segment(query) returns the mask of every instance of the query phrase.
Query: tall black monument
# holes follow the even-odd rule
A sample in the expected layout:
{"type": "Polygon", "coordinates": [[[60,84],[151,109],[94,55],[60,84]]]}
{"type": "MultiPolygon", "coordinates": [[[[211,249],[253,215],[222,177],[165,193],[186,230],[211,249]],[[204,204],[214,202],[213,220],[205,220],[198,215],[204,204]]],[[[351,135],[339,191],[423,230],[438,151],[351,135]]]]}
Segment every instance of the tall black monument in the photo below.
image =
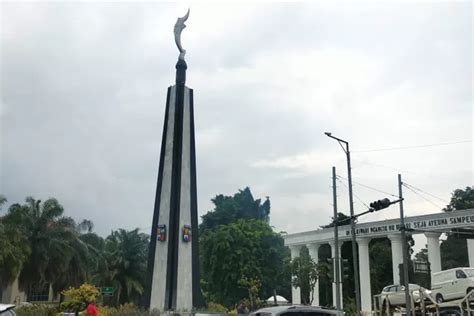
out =
{"type": "Polygon", "coordinates": [[[148,284],[146,292],[146,305],[151,309],[181,311],[191,311],[197,307],[202,306],[202,299],[199,283],[198,249],[198,228],[194,121],[193,90],[185,86],[187,64],[184,59],[186,51],[182,48],[180,38],[182,30],[186,27],[184,23],[189,16],[189,9],[187,14],[177,20],[174,30],[175,36],[175,41],[180,53],[176,67],[176,84],[168,88],[157,185],[152,226],[148,265],[148,284]]]}

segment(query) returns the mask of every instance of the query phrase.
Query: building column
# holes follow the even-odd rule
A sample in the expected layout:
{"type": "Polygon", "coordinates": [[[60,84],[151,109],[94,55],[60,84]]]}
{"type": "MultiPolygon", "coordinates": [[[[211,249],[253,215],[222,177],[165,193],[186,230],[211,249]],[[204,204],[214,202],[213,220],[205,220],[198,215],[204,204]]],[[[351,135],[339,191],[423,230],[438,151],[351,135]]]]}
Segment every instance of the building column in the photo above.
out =
{"type": "Polygon", "coordinates": [[[369,248],[370,238],[357,238],[358,249],[359,253],[359,268],[360,282],[361,304],[361,310],[366,313],[370,314],[372,310],[372,303],[371,305],[372,298],[371,294],[370,265],[369,248]]]}
{"type": "Polygon", "coordinates": [[[403,254],[402,247],[401,234],[395,234],[393,235],[386,236],[390,239],[391,243],[392,258],[393,280],[393,284],[400,284],[399,265],[403,263],[403,254]]]}
{"type": "MultiPolygon", "coordinates": [[[[292,286],[292,303],[295,304],[301,304],[301,291],[299,287],[296,287],[292,286]]],[[[291,253],[291,258],[292,260],[300,256],[301,245],[292,245],[290,246],[289,246],[291,253]]]]}
{"type": "Polygon", "coordinates": [[[470,267],[474,267],[474,239],[467,239],[468,256],[469,260],[469,265],[470,267]]]}
{"type": "MultiPolygon", "coordinates": [[[[314,243],[310,243],[312,244],[307,244],[307,249],[308,247],[310,257],[311,257],[317,265],[319,260],[318,256],[318,252],[320,245],[321,244],[314,243]]],[[[315,285],[313,290],[314,292],[313,297],[312,306],[319,306],[319,280],[318,280],[315,285]]]]}
{"type": "MultiPolygon", "coordinates": [[[[340,305],[342,308],[343,304],[343,293],[341,268],[342,264],[341,250],[343,242],[339,241],[339,250],[338,248],[340,261],[339,264],[339,275],[340,285],[339,283],[340,291],[340,305]]],[[[336,281],[335,274],[336,272],[334,268],[335,267],[333,259],[333,271],[334,271],[332,287],[333,293],[332,291],[333,301],[333,306],[336,306],[336,286],[335,279],[336,281]]],[[[331,248],[331,257],[334,259],[335,257],[335,243],[333,242],[329,242],[329,244],[331,248]]]]}
{"type": "Polygon", "coordinates": [[[440,246],[439,238],[441,234],[442,233],[437,233],[432,232],[428,233],[424,233],[427,239],[428,259],[430,263],[430,267],[431,273],[433,273],[441,271],[441,267],[440,246]]]}

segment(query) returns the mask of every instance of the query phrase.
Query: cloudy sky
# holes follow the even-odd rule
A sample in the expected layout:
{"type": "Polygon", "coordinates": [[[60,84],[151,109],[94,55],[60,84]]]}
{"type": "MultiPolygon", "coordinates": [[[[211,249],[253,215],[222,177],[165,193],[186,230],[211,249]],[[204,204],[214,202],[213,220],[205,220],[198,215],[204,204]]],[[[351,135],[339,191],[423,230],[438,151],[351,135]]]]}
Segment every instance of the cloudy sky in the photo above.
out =
{"type": "MultiPolygon", "coordinates": [[[[397,174],[401,173],[407,183],[430,194],[417,195],[405,189],[407,216],[438,212],[448,201],[453,190],[473,184],[472,2],[326,2],[237,4],[223,5],[216,3],[192,4],[190,17],[182,36],[188,66],[187,85],[194,89],[197,151],[199,214],[212,210],[211,198],[220,193],[231,195],[248,185],[256,197],[271,196],[271,223],[279,231],[295,232],[314,229],[329,222],[332,212],[331,167],[336,165],[339,175],[346,177],[345,155],[337,143],[324,135],[325,130],[349,141],[352,149],[355,202],[356,212],[365,211],[364,203],[388,196],[365,187],[372,187],[388,193],[397,194],[397,174]]],[[[176,18],[186,12],[187,4],[147,2],[59,2],[15,3],[1,2],[1,14],[0,193],[6,195],[10,203],[22,201],[28,194],[40,199],[55,197],[64,205],[67,214],[79,220],[85,218],[93,220],[97,232],[104,235],[117,228],[150,230],[167,87],[174,82],[174,67],[178,55],[172,32],[176,18]]],[[[398,207],[394,207],[360,219],[366,221],[397,217],[398,207]]],[[[340,210],[348,211],[348,192],[344,182],[338,184],[340,210]]]]}

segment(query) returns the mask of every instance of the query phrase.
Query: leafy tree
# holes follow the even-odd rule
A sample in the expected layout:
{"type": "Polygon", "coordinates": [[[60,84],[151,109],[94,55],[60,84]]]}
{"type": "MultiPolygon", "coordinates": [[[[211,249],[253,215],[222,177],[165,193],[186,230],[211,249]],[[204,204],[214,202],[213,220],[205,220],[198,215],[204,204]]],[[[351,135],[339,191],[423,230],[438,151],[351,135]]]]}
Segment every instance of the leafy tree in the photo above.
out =
{"type": "Polygon", "coordinates": [[[214,210],[202,216],[202,222],[200,225],[200,229],[202,232],[207,229],[211,229],[221,225],[229,224],[239,219],[256,219],[263,220],[268,222],[270,210],[270,202],[268,196],[265,202],[261,203],[261,199],[255,200],[249,188],[247,186],[245,189],[241,190],[233,196],[217,195],[212,201],[215,206],[214,210]]]}
{"type": "MultiPolygon", "coordinates": [[[[441,261],[443,270],[463,266],[469,266],[467,251],[467,245],[466,238],[461,237],[451,233],[447,233],[447,239],[441,243],[441,261]]],[[[474,187],[467,186],[464,190],[460,189],[455,190],[452,194],[450,203],[442,210],[446,212],[453,212],[465,209],[474,208],[474,187]]]]}
{"type": "Polygon", "coordinates": [[[292,286],[301,288],[301,296],[303,304],[311,304],[314,299],[314,288],[318,280],[319,276],[319,270],[318,266],[315,262],[310,256],[305,246],[299,257],[295,258],[291,261],[291,269],[293,277],[292,282],[292,286]]]}
{"type": "MultiPolygon", "coordinates": [[[[350,223],[350,216],[348,216],[342,213],[338,212],[337,215],[338,228],[340,226],[349,225],[350,223]]],[[[321,228],[330,228],[335,226],[334,223],[334,217],[331,217],[331,221],[332,220],[330,224],[321,226],[321,228]]]]}
{"type": "Polygon", "coordinates": [[[13,282],[17,277],[30,254],[31,250],[28,245],[24,236],[16,230],[4,225],[0,222],[0,287],[5,287],[13,282]]]}
{"type": "Polygon", "coordinates": [[[456,189],[452,194],[450,202],[443,210],[443,211],[448,212],[467,209],[474,208],[474,187],[467,186],[464,190],[460,189],[456,189]]]}
{"type": "Polygon", "coordinates": [[[70,287],[60,293],[66,297],[65,303],[64,301],[61,305],[62,310],[73,311],[77,315],[86,308],[88,304],[95,301],[100,294],[99,290],[95,286],[88,284],[83,284],[77,288],[70,287]]]}
{"type": "Polygon", "coordinates": [[[464,267],[469,266],[468,254],[467,245],[466,239],[452,234],[448,233],[447,239],[443,241],[440,246],[441,258],[442,269],[444,270],[459,267],[464,267]]]}
{"type": "Polygon", "coordinates": [[[73,221],[70,227],[74,227],[74,231],[75,238],[70,239],[70,244],[75,250],[72,254],[69,264],[69,268],[57,278],[54,284],[52,284],[54,292],[59,292],[63,289],[69,286],[77,287],[86,282],[90,282],[94,281],[94,277],[102,267],[106,264],[104,255],[103,254],[105,244],[103,238],[92,232],[93,224],[90,220],[83,220],[82,222],[76,225],[73,221]]]}
{"type": "MultiPolygon", "coordinates": [[[[32,285],[41,286],[51,284],[57,293],[67,286],[73,285],[77,286],[86,281],[90,280],[91,273],[90,269],[92,257],[90,252],[93,247],[81,239],[81,224],[77,225],[72,218],[63,216],[64,210],[56,199],[50,198],[44,202],[28,197],[23,205],[17,203],[10,206],[7,214],[2,221],[5,227],[17,232],[16,239],[17,250],[23,248],[22,252],[26,256],[19,269],[19,285],[22,290],[28,291],[32,285]]],[[[12,264],[11,267],[19,267],[19,260],[17,264],[12,264]]],[[[6,283],[12,282],[11,278],[6,278],[6,283]]],[[[8,236],[16,236],[10,231],[8,236]]]]}
{"type": "Polygon", "coordinates": [[[69,218],[63,217],[63,208],[56,199],[48,199],[43,203],[28,196],[24,205],[14,204],[10,206],[8,213],[5,219],[6,224],[16,227],[26,239],[31,251],[30,255],[22,267],[19,277],[19,285],[21,289],[28,290],[32,284],[43,285],[47,283],[54,284],[57,278],[63,273],[68,270],[71,258],[76,250],[72,247],[71,242],[75,237],[72,228],[73,220],[69,218]]]}
{"type": "Polygon", "coordinates": [[[388,238],[381,238],[372,240],[369,246],[370,267],[371,279],[371,289],[374,294],[380,293],[383,288],[388,285],[393,283],[392,276],[392,262],[391,243],[388,238]]]}
{"type": "Polygon", "coordinates": [[[417,261],[428,262],[428,251],[426,247],[421,249],[420,250],[419,252],[415,254],[414,259],[417,261]]]}
{"type": "Polygon", "coordinates": [[[270,297],[274,290],[281,291],[285,286],[289,291],[290,276],[284,266],[284,258],[289,255],[288,250],[284,247],[283,240],[280,234],[274,232],[267,222],[260,220],[245,220],[241,219],[227,225],[221,225],[211,230],[205,230],[200,237],[200,256],[203,282],[207,291],[207,298],[212,301],[221,303],[227,306],[231,306],[247,296],[246,289],[239,287],[239,280],[244,276],[249,279],[260,280],[262,286],[258,296],[270,297]]]}
{"type": "Polygon", "coordinates": [[[250,279],[245,276],[242,276],[240,280],[238,282],[239,286],[244,288],[247,289],[250,303],[251,310],[255,310],[258,302],[259,300],[258,295],[260,291],[261,285],[260,281],[257,279],[250,278],[250,279]]]}
{"type": "Polygon", "coordinates": [[[3,195],[0,194],[0,210],[2,206],[7,202],[7,198],[3,195]]]}
{"type": "MultiPolygon", "coordinates": [[[[5,287],[16,279],[24,263],[27,259],[31,252],[30,248],[25,237],[21,232],[11,225],[5,225],[0,218],[0,287],[5,287]]],[[[7,202],[7,199],[2,195],[0,195],[0,207],[7,202]]]]}
{"type": "Polygon", "coordinates": [[[115,295],[116,305],[128,302],[133,302],[138,303],[140,297],[143,293],[147,264],[147,260],[149,239],[148,235],[141,233],[136,229],[128,231],[120,229],[111,233],[105,240],[104,256],[107,263],[96,276],[95,281],[105,286],[113,286],[115,289],[115,295]]]}
{"type": "MultiPolygon", "coordinates": [[[[331,267],[327,260],[332,258],[331,247],[329,244],[324,244],[319,247],[318,256],[318,264],[319,286],[319,299],[321,306],[332,307],[332,289],[333,275],[331,272],[331,267]]],[[[343,288],[346,288],[345,282],[343,288]]],[[[344,254],[344,251],[340,252],[344,254]]]]}
{"type": "MultiPolygon", "coordinates": [[[[420,285],[426,288],[431,288],[430,280],[431,278],[430,273],[424,272],[414,272],[415,283],[420,285]]],[[[420,251],[414,255],[414,261],[421,262],[425,262],[423,263],[429,264],[428,255],[428,251],[426,247],[421,249],[420,250],[420,251]]]]}

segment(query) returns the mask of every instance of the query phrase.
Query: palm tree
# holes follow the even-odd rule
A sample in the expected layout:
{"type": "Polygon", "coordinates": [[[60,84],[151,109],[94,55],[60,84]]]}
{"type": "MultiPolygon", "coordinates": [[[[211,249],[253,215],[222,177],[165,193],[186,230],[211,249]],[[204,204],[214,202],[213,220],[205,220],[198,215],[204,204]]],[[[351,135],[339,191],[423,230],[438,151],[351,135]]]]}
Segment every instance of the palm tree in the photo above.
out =
{"type": "Polygon", "coordinates": [[[127,231],[123,229],[115,230],[106,238],[105,245],[105,256],[107,261],[107,265],[97,277],[97,281],[104,285],[113,286],[116,290],[115,294],[116,304],[134,301],[137,303],[141,294],[143,294],[147,262],[148,247],[149,239],[148,235],[138,232],[138,229],[127,231]]]}
{"type": "MultiPolygon", "coordinates": [[[[17,277],[24,263],[27,259],[30,253],[30,249],[24,236],[17,230],[6,222],[4,218],[0,218],[0,287],[5,288],[7,285],[12,283],[17,277]]],[[[8,200],[2,195],[0,195],[0,207],[8,200]]]]}
{"type": "Polygon", "coordinates": [[[63,223],[67,219],[71,221],[68,226],[72,228],[73,236],[76,237],[68,241],[74,250],[75,250],[69,262],[68,269],[58,277],[53,285],[53,290],[57,293],[70,286],[78,287],[85,282],[93,282],[93,277],[105,264],[105,258],[103,255],[105,244],[104,239],[92,231],[94,226],[92,222],[88,220],[83,220],[81,223],[77,224],[70,218],[62,218],[63,223]]]}
{"type": "Polygon", "coordinates": [[[50,283],[57,292],[67,285],[77,285],[87,280],[90,275],[87,264],[90,249],[88,245],[81,240],[76,224],[72,218],[63,216],[64,209],[55,198],[50,198],[43,203],[28,196],[24,205],[14,204],[9,208],[6,221],[11,225],[15,226],[27,240],[31,253],[22,268],[19,277],[19,285],[22,290],[27,290],[33,285],[43,286],[50,283]]]}

